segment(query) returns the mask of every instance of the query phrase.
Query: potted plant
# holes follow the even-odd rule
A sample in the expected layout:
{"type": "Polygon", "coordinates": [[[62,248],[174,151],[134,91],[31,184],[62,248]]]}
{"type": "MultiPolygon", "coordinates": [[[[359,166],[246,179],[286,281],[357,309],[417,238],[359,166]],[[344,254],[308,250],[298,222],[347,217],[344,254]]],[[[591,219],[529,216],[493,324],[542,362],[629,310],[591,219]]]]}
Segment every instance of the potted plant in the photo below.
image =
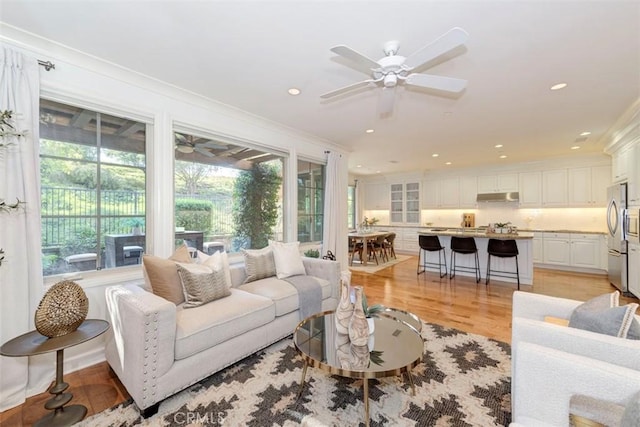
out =
{"type": "Polygon", "coordinates": [[[510,231],[510,227],[507,227],[512,223],[510,222],[506,222],[502,223],[497,221],[494,225],[496,234],[497,233],[502,233],[500,234],[509,233],[510,231]]]}
{"type": "Polygon", "coordinates": [[[318,258],[320,257],[320,253],[319,250],[315,249],[308,249],[308,250],[304,252],[304,256],[307,257],[314,258],[318,258]]]}
{"type": "Polygon", "coordinates": [[[364,314],[367,319],[368,324],[369,328],[369,332],[371,335],[374,331],[375,325],[373,317],[378,313],[384,310],[385,308],[382,304],[377,304],[370,306],[368,304],[367,299],[365,294],[363,293],[362,301],[364,314]]]}

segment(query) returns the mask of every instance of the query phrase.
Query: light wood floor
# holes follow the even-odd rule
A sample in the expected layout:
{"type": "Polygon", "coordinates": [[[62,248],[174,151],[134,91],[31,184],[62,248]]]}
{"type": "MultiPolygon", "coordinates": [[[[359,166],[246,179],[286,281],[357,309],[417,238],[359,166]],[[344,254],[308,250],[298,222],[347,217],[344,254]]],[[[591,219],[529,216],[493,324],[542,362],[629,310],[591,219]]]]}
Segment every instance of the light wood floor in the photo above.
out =
{"type": "MultiPolygon", "coordinates": [[[[408,260],[372,274],[353,272],[351,284],[364,286],[369,304],[379,303],[413,312],[423,320],[494,338],[501,341],[510,342],[511,326],[511,302],[515,285],[492,280],[488,287],[482,282],[477,285],[472,278],[457,276],[451,281],[446,278],[440,279],[437,273],[429,271],[416,276],[417,256],[408,260]]],[[[100,412],[127,399],[129,395],[105,362],[65,376],[64,381],[70,384],[69,390],[74,396],[72,403],[80,403],[88,407],[88,415],[100,412]]],[[[534,286],[522,286],[522,290],[537,293],[580,300],[586,300],[594,296],[616,290],[608,283],[607,276],[571,273],[552,270],[534,269],[534,286]]],[[[0,425],[5,426],[30,426],[47,412],[43,406],[50,396],[47,392],[27,399],[24,405],[0,413],[0,425]]],[[[631,298],[621,298],[621,304],[639,301],[631,298]]]]}

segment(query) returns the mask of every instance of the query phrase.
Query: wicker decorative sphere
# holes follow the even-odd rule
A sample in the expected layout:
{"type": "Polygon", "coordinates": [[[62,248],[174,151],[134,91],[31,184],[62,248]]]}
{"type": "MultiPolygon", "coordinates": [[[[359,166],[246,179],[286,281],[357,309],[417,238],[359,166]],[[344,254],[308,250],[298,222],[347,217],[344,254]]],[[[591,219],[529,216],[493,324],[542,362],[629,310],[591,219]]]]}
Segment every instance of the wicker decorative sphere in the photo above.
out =
{"type": "Polygon", "coordinates": [[[88,310],[88,299],[82,288],[75,282],[66,280],[57,283],[48,290],[40,302],[35,314],[35,326],[37,331],[41,334],[50,338],[65,335],[74,331],[80,326],[87,316],[88,310]]]}

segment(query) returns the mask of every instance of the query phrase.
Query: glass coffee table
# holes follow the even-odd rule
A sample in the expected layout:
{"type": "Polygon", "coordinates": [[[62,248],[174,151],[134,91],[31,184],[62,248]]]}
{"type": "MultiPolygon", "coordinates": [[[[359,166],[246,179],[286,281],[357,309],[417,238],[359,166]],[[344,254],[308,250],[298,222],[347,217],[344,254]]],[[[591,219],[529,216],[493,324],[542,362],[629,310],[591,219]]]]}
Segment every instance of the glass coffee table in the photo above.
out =
{"type": "MultiPolygon", "coordinates": [[[[296,327],[293,337],[295,348],[302,357],[304,362],[299,397],[302,393],[308,366],[316,367],[330,374],[351,378],[363,379],[363,393],[365,425],[369,427],[368,379],[406,375],[415,396],[415,390],[411,370],[422,361],[424,344],[419,332],[414,326],[390,312],[374,318],[375,328],[369,339],[368,345],[362,346],[351,345],[348,335],[338,333],[335,326],[334,311],[327,311],[310,316],[296,327]]],[[[413,320],[418,319],[414,315],[398,310],[402,314],[413,320]]]]}

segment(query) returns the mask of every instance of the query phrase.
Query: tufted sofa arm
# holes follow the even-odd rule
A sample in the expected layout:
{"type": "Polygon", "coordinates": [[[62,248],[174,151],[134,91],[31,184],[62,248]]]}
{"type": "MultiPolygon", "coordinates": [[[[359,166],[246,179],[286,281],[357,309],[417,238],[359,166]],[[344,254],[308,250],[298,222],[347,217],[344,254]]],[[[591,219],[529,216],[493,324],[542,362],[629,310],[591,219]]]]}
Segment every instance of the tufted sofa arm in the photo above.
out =
{"type": "Polygon", "coordinates": [[[340,293],[340,262],[308,257],[302,257],[304,267],[307,275],[314,276],[329,281],[331,284],[331,297],[339,301],[340,293]]]}
{"type": "Polygon", "coordinates": [[[157,378],[167,372],[173,364],[175,352],[174,348],[176,331],[176,305],[145,290],[136,285],[130,284],[106,288],[105,294],[112,327],[108,340],[106,351],[108,361],[140,408],[144,409],[156,403],[157,378]]]}

